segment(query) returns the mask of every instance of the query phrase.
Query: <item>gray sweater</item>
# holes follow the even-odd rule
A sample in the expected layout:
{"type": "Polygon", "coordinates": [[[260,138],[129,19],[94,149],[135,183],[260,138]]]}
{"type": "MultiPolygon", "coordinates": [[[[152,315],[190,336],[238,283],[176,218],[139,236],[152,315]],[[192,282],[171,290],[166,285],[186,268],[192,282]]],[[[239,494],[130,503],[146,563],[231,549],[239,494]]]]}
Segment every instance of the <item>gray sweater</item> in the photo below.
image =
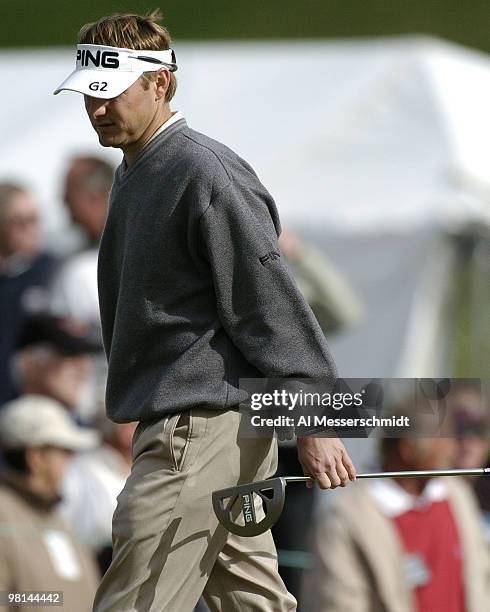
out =
{"type": "Polygon", "coordinates": [[[236,406],[245,397],[239,390],[239,377],[332,378],[337,374],[322,331],[300,292],[278,248],[280,222],[274,201],[248,164],[227,147],[189,128],[183,118],[162,132],[146,146],[129,169],[122,163],[117,170],[110,198],[109,212],[101,243],[98,267],[99,296],[105,349],[109,364],[106,398],[108,416],[115,422],[147,420],[194,407],[222,410],[236,406]]]}

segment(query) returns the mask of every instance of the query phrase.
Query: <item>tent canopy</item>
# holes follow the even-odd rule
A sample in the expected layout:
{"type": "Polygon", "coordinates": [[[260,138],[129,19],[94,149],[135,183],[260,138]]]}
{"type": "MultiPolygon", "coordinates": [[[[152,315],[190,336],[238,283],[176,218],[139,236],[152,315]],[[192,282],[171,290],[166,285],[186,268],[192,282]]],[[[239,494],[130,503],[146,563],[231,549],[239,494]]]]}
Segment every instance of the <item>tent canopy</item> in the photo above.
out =
{"type": "MultiPolygon", "coordinates": [[[[435,223],[457,224],[469,220],[487,220],[490,185],[490,121],[490,59],[483,54],[435,39],[420,37],[399,37],[385,39],[334,41],[176,44],[179,86],[173,108],[181,109],[192,127],[228,144],[251,163],[276,199],[283,220],[349,232],[412,227],[435,223]]],[[[59,182],[68,156],[81,151],[104,154],[117,163],[122,158],[118,150],[102,150],[84,112],[82,95],[68,92],[54,98],[51,91],[73,69],[74,49],[0,51],[0,63],[4,86],[0,104],[3,117],[0,162],[0,179],[8,176],[26,180],[40,195],[53,228],[59,224],[59,182]]]]}

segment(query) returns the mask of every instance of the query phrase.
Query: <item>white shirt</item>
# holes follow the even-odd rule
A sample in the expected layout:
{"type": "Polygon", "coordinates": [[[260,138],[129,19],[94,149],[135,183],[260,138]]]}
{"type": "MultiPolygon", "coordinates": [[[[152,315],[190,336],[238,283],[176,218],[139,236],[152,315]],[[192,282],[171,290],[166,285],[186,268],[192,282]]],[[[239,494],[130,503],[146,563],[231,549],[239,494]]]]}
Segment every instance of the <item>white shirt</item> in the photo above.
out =
{"type": "Polygon", "coordinates": [[[174,111],[169,119],[164,123],[160,127],[151,137],[145,144],[143,148],[147,146],[149,142],[151,142],[154,138],[165,130],[173,124],[184,117],[181,111],[174,111]]]}
{"type": "Polygon", "coordinates": [[[440,478],[434,478],[429,480],[422,493],[418,496],[412,495],[407,492],[392,479],[381,479],[368,482],[369,492],[384,515],[389,518],[394,518],[414,509],[421,510],[434,502],[447,499],[448,495],[447,484],[440,478]]]}
{"type": "Polygon", "coordinates": [[[97,266],[98,248],[92,248],[72,256],[65,262],[55,278],[51,290],[51,311],[58,316],[71,317],[89,324],[100,326],[100,321],[97,282],[97,266]]]}
{"type": "Polygon", "coordinates": [[[62,494],[63,500],[60,505],[59,510],[63,517],[73,529],[81,541],[93,547],[109,545],[111,540],[112,517],[117,504],[117,497],[123,488],[129,471],[118,452],[105,443],[97,449],[80,453],[73,457],[66,471],[62,486],[62,494]]]}

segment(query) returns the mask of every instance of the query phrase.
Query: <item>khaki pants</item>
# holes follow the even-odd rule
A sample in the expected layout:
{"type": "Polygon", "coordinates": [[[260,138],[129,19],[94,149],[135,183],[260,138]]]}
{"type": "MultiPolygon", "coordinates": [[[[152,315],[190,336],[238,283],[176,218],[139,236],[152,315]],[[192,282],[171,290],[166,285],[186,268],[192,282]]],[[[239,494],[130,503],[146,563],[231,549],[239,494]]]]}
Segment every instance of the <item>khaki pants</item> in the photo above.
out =
{"type": "Polygon", "coordinates": [[[94,604],[95,612],[191,612],[202,594],[211,611],[231,612],[235,610],[278,612],[296,610],[296,601],[287,591],[278,573],[276,552],[270,531],[256,537],[244,538],[228,533],[218,522],[212,509],[211,492],[215,490],[269,477],[275,472],[277,461],[277,442],[270,439],[247,439],[239,437],[240,415],[238,411],[215,412],[201,409],[193,409],[189,412],[173,415],[162,420],[140,423],[133,437],[133,463],[131,473],[119,498],[113,521],[113,560],[98,589],[94,604]]]}

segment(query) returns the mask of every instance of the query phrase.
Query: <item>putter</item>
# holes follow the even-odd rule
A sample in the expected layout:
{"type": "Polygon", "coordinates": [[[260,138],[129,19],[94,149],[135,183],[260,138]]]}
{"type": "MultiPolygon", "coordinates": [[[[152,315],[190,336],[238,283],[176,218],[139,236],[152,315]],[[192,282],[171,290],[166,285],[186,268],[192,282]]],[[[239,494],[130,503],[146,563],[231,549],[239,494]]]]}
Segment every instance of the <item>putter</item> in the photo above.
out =
{"type": "MultiPolygon", "coordinates": [[[[264,533],[277,521],[282,511],[285,500],[285,490],[288,483],[313,481],[312,477],[304,476],[285,476],[249,483],[212,492],[212,502],[214,511],[220,523],[230,532],[240,536],[251,537],[264,533]],[[257,521],[254,502],[255,494],[262,499],[265,515],[261,520],[257,521]],[[232,507],[238,499],[238,517],[242,513],[244,525],[235,522],[232,512],[232,507]]],[[[423,478],[447,476],[490,476],[490,468],[478,468],[474,469],[429,470],[415,471],[387,472],[377,472],[357,474],[356,479],[390,478],[423,478]]]]}

